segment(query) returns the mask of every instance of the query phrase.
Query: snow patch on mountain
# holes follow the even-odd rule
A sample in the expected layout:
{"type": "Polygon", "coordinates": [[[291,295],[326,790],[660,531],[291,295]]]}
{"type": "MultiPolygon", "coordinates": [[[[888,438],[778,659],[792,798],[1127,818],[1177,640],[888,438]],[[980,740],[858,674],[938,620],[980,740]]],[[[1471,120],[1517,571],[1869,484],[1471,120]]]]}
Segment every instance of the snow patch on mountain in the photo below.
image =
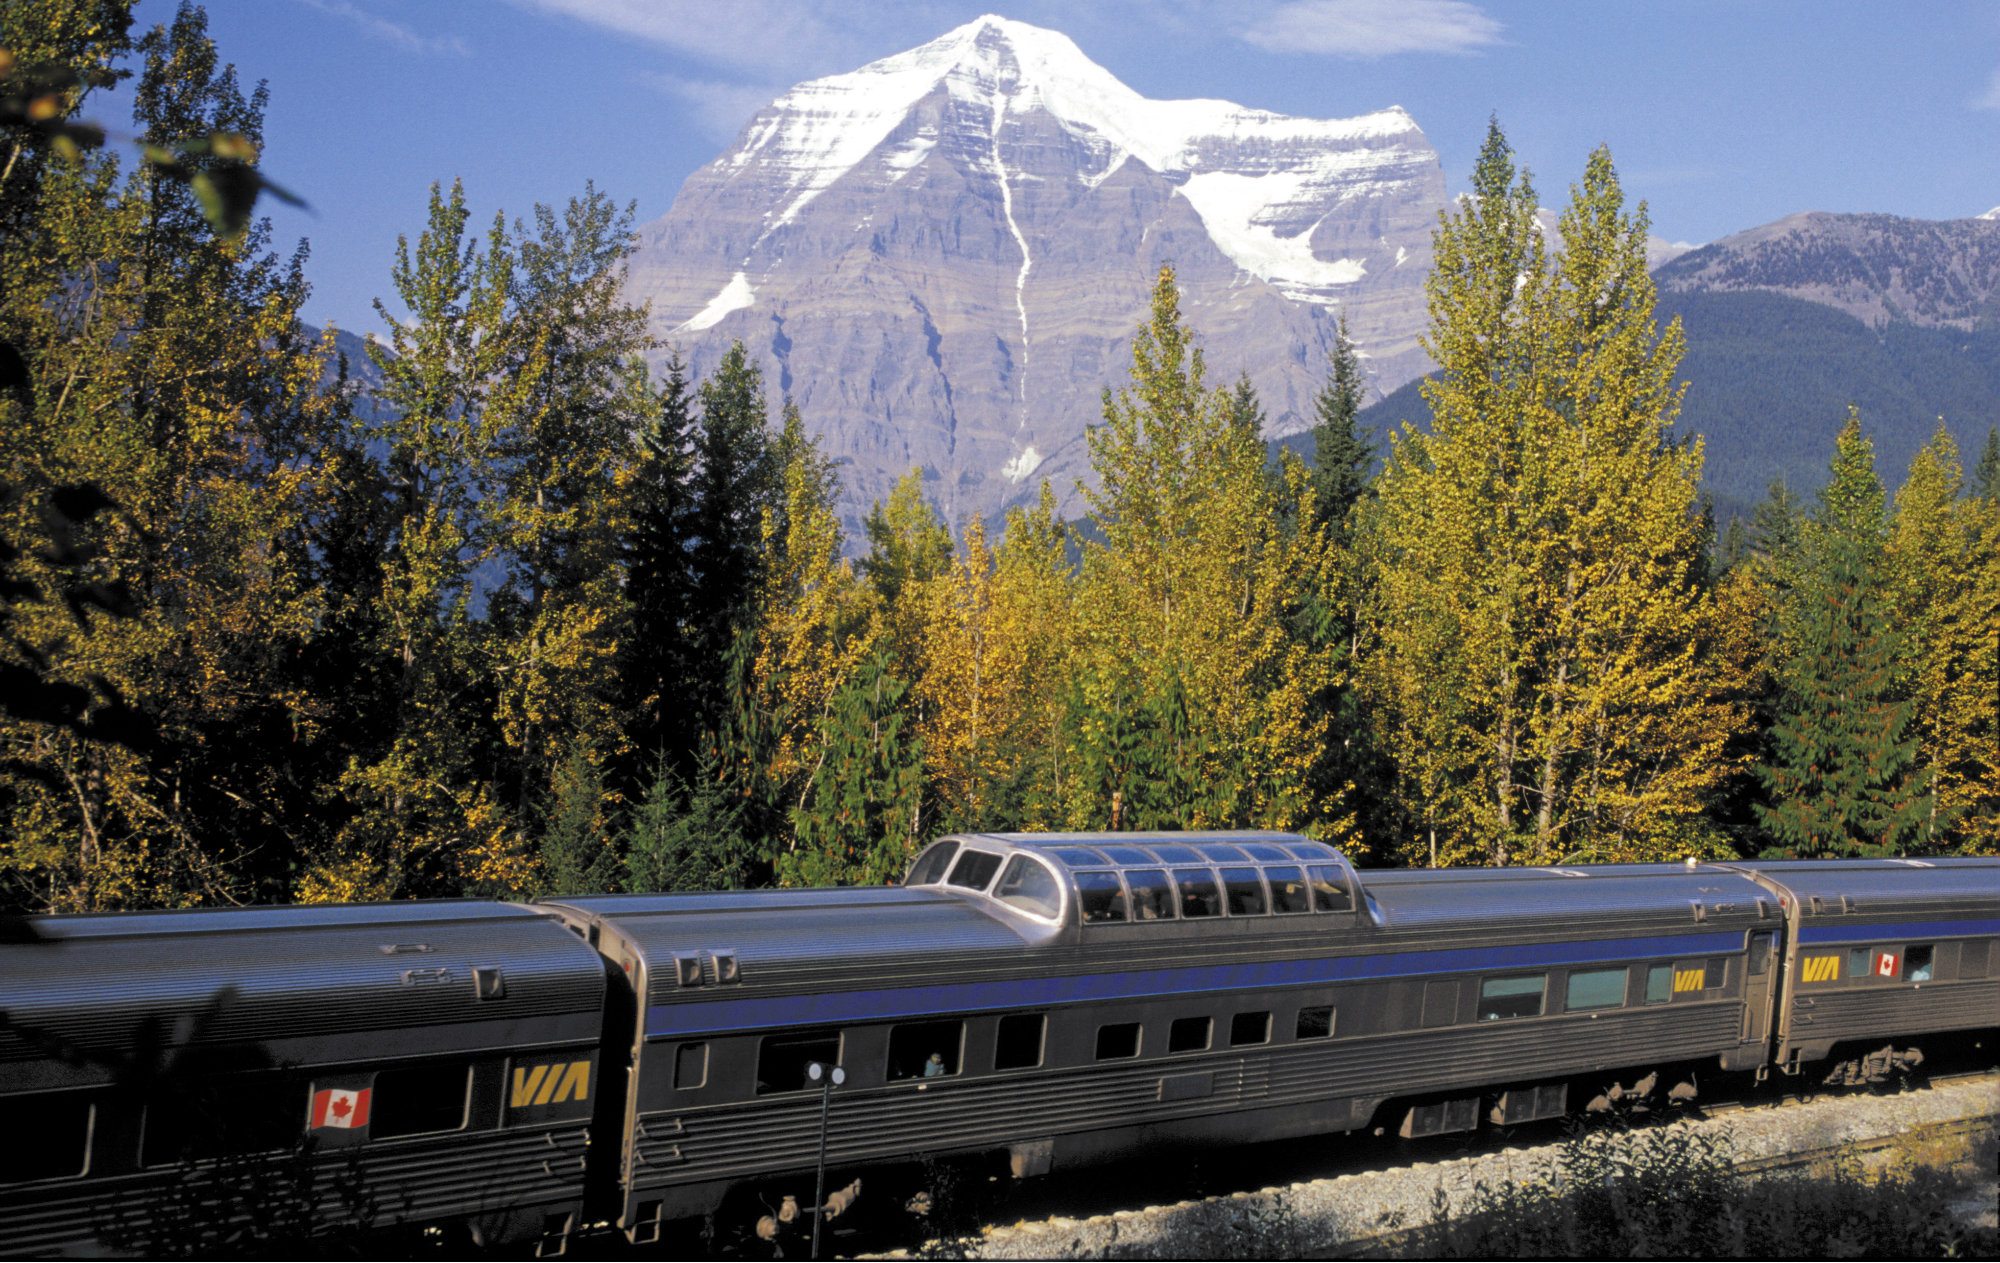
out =
{"type": "Polygon", "coordinates": [[[754,306],[755,291],[744,271],[736,271],[729,282],[702,310],[679,326],[677,331],[695,332],[712,327],[732,312],[754,306]]]}
{"type": "MultiPolygon", "coordinates": [[[[1235,264],[1298,300],[1331,304],[1337,288],[1360,281],[1366,269],[1358,258],[1320,259],[1310,242],[1317,221],[1298,222],[1289,212],[1323,203],[1328,189],[1365,183],[1370,170],[1398,166],[1426,144],[1413,119],[1398,106],[1352,119],[1318,120],[1285,116],[1217,100],[1154,101],[1143,97],[1084,55],[1068,36],[988,14],[919,47],[852,71],[797,85],[760,114],[729,161],[730,168],[778,175],[786,191],[783,205],[767,213],[766,233],[791,223],[812,200],[878,151],[924,99],[942,88],[954,102],[986,112],[992,120],[995,171],[1004,199],[1012,203],[1007,172],[1000,167],[1000,129],[1006,118],[1042,108],[1103,164],[1076,177],[1093,188],[1133,158],[1163,175],[1186,175],[1177,191],[1193,205],[1215,242],[1235,264]]],[[[921,135],[878,156],[899,178],[927,157],[937,137],[921,135]]],[[[1024,241],[1023,284],[1029,267],[1024,241]]]]}
{"type": "Polygon", "coordinates": [[[1997,206],[1992,209],[1976,217],[1983,220],[2000,220],[2000,206],[1997,206]]]}

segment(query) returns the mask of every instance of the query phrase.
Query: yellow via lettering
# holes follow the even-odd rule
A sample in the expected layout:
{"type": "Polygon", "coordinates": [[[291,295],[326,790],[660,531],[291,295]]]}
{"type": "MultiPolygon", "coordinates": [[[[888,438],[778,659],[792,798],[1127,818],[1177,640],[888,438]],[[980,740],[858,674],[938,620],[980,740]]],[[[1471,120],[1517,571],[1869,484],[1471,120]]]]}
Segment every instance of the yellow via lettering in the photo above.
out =
{"type": "Polygon", "coordinates": [[[513,1073],[510,1106],[516,1108],[547,1105],[572,1101],[582,1102],[589,1100],[590,1080],[590,1064],[587,1060],[564,1063],[550,1063],[528,1067],[516,1067],[513,1073]]]}
{"type": "Polygon", "coordinates": [[[1699,991],[1703,988],[1705,969],[1698,967],[1693,969],[1677,971],[1675,978],[1675,992],[1699,991]]]}
{"type": "Polygon", "coordinates": [[[545,1064],[532,1067],[516,1067],[513,1072],[512,1088],[509,1107],[520,1108],[539,1103],[535,1098],[545,1079],[554,1080],[548,1072],[554,1067],[545,1064]]]}

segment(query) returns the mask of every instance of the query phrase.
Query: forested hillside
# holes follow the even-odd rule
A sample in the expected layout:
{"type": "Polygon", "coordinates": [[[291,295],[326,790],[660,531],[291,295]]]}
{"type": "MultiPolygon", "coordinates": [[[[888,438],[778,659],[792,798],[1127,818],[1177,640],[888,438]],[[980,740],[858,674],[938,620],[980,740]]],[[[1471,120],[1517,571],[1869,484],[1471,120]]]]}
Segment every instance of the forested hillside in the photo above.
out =
{"type": "Polygon", "coordinates": [[[0,906],[51,910],[892,880],[924,841],[950,829],[1273,827],[1314,831],[1373,863],[1546,863],[1746,854],[1926,854],[2000,850],[2000,443],[1969,453],[1937,429],[1902,468],[1879,469],[1865,408],[1800,447],[1827,471],[1818,496],[1776,495],[1718,541],[1700,505],[1707,450],[1675,441],[1690,358],[1645,269],[1645,235],[1604,149],[1588,155],[1552,258],[1535,224],[1537,197],[1494,124],[1465,202],[1437,228],[1428,297],[1429,429],[1397,432],[1382,468],[1358,414],[1363,376],[1343,331],[1326,373],[1313,460],[1268,461],[1255,389],[1210,379],[1171,267],[1153,276],[1149,313],[1088,437],[1087,530],[1059,523],[1054,486],[991,532],[976,518],[954,536],[914,470],[843,540],[837,468],[739,344],[705,375],[646,371],[646,316],[622,297],[632,213],[597,188],[475,225],[462,187],[433,185],[427,215],[382,263],[382,341],[361,347],[301,325],[308,262],[225,212],[255,195],[264,88],[246,91],[193,6],[135,38],[113,4],[39,0],[0,18],[6,163],[0,178],[0,673],[0,906]],[[135,74],[136,151],[79,131],[95,82],[135,74]]]}

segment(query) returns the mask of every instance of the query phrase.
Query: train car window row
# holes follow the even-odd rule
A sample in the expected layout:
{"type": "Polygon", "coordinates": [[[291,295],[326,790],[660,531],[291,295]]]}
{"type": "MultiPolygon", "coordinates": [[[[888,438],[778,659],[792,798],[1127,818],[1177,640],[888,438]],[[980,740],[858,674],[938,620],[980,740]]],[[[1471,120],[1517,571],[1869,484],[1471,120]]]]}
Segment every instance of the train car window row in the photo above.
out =
{"type": "Polygon", "coordinates": [[[69,1091],[0,1097],[0,1112],[6,1119],[10,1143],[0,1145],[0,1185],[79,1177],[87,1172],[97,1104],[89,1092],[69,1091]]]}
{"type": "Polygon", "coordinates": [[[1136,1023],[1108,1023],[1099,1027],[1096,1042],[1096,1061],[1133,1058],[1139,1054],[1142,1024],[1136,1023]]]}
{"type": "Polygon", "coordinates": [[[1044,1058],[1046,1027],[1046,1014],[1013,1014],[1001,1017],[997,1026],[994,1059],[995,1071],[1040,1067],[1044,1058]]]}
{"type": "Polygon", "coordinates": [[[369,1109],[369,1127],[373,1139],[384,1139],[449,1132],[464,1129],[470,1113],[471,1066],[465,1062],[404,1067],[380,1071],[375,1075],[369,1109]]]}
{"type": "Polygon", "coordinates": [[[894,1026],[890,1029],[886,1078],[891,1081],[921,1078],[925,1079],[956,1075],[960,1072],[965,1026],[962,1020],[907,1023],[894,1026]]]}
{"type": "Polygon", "coordinates": [[[1236,1013],[1231,1020],[1230,1041],[1231,1047],[1267,1044],[1271,1037],[1271,1014],[1267,1011],[1236,1013]]]}
{"type": "Polygon", "coordinates": [[[756,1094],[763,1095],[806,1090],[815,1086],[807,1075],[808,1067],[815,1062],[829,1066],[841,1064],[842,1034],[838,1029],[819,1029],[766,1036],[760,1043],[757,1067],[756,1094]]]}
{"type": "Polygon", "coordinates": [[[1122,872],[1083,869],[1072,874],[1079,893],[1082,920],[1086,924],[1205,918],[1226,915],[1234,917],[1352,912],[1353,902],[1338,866],[1273,865],[1260,868],[1245,867],[1153,869],[1129,869],[1122,872]]]}
{"type": "Polygon", "coordinates": [[[1480,1021],[1533,1017],[1542,1015],[1547,978],[1545,974],[1535,974],[1484,979],[1481,985],[1478,1015],[1480,1021]]]}
{"type": "Polygon", "coordinates": [[[697,1089],[706,1086],[708,1071],[708,1044],[704,1042],[680,1044],[676,1051],[674,1071],[674,1088],[682,1090],[697,1089]]]}
{"type": "Polygon", "coordinates": [[[1207,1016],[1194,1016],[1174,1019],[1170,1025],[1167,1052],[1171,1054],[1207,1051],[1211,1045],[1212,1039],[1213,1019],[1207,1016]]]}
{"type": "Polygon", "coordinates": [[[188,1160],[284,1150],[293,1147],[304,1130],[310,1085],[291,1076],[271,1073],[245,1073],[162,1085],[146,1101],[140,1163],[146,1167],[173,1165],[188,1160]]]}
{"type": "Polygon", "coordinates": [[[1629,970],[1623,967],[1609,969],[1573,970],[1568,975],[1564,1006],[1566,1011],[1578,1011],[1620,1007],[1625,1001],[1629,970]]]}

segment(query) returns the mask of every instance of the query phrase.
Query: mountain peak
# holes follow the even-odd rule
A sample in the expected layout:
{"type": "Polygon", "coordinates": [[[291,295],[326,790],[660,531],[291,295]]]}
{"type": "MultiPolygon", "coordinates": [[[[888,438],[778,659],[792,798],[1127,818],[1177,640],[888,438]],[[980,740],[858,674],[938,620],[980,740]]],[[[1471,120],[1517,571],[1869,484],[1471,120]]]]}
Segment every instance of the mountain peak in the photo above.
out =
{"type": "Polygon", "coordinates": [[[2000,220],[2000,206],[1997,206],[1976,217],[1983,220],[2000,220]]]}

